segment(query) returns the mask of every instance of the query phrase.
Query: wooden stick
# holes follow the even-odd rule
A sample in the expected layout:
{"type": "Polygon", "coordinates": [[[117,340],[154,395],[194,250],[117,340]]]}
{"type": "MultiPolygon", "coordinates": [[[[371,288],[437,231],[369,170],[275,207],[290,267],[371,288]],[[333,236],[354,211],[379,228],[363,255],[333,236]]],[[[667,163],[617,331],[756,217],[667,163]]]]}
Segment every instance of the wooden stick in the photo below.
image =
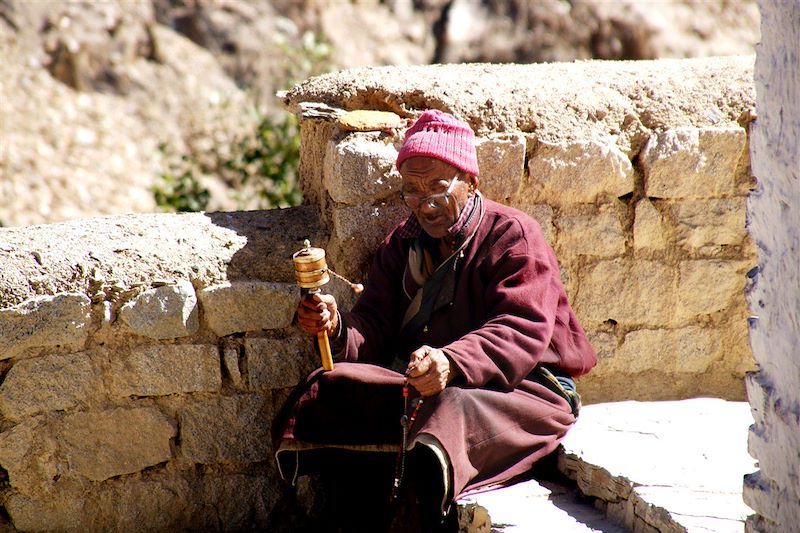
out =
{"type": "Polygon", "coordinates": [[[321,355],[321,360],[324,371],[332,371],[334,367],[331,350],[327,333],[326,331],[320,331],[317,335],[318,343],[321,355]]]}

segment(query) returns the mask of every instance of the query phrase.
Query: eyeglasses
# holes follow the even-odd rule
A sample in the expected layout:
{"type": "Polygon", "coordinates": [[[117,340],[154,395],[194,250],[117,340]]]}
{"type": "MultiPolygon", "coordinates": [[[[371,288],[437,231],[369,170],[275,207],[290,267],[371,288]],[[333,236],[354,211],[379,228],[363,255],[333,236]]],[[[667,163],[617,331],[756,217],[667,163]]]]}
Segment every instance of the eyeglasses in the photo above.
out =
{"type": "Polygon", "coordinates": [[[447,207],[454,188],[457,182],[459,176],[455,175],[450,181],[447,189],[443,192],[424,196],[413,194],[409,194],[401,190],[401,197],[408,207],[413,210],[417,209],[422,205],[426,206],[430,209],[441,209],[447,207]]]}

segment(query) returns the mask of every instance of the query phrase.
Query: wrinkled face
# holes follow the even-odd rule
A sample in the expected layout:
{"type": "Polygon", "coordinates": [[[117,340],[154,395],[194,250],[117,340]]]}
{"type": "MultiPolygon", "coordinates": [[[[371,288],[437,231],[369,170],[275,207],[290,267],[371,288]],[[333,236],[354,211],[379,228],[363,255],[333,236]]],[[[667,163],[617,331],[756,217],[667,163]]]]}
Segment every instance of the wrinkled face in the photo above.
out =
{"type": "Polygon", "coordinates": [[[447,235],[447,229],[456,222],[470,194],[470,184],[477,180],[470,176],[463,176],[462,172],[449,164],[433,157],[419,156],[406,159],[399,169],[402,179],[402,192],[405,203],[410,208],[425,232],[432,237],[441,238],[447,235]]]}

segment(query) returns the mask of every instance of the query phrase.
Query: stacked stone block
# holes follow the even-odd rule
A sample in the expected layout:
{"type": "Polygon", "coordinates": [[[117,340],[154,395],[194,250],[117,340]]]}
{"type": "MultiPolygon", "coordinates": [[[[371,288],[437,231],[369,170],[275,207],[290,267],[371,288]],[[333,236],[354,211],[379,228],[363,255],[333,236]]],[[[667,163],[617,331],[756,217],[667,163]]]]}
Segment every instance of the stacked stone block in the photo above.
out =
{"type": "Polygon", "coordinates": [[[304,236],[325,243],[314,210],[299,208],[290,211],[199,215],[167,215],[94,219],[37,228],[2,229],[0,242],[9,259],[8,268],[23,272],[49,265],[40,251],[58,240],[73,243],[53,265],[90,260],[95,266],[77,270],[66,292],[25,296],[32,287],[1,282],[0,293],[5,302],[22,301],[0,308],[0,474],[0,496],[10,531],[116,531],[249,530],[292,531],[291,508],[297,497],[277,476],[270,436],[271,422],[291,388],[319,364],[310,338],[291,324],[300,294],[295,282],[283,279],[292,268],[290,250],[299,248],[304,236]],[[154,243],[170,234],[174,253],[192,263],[186,276],[175,275],[174,264],[163,260],[169,253],[154,243]],[[90,259],[109,258],[124,240],[127,246],[152,252],[133,262],[90,259]],[[126,282],[142,271],[154,272],[151,283],[126,282]],[[248,275],[267,266],[277,280],[261,279],[248,275]],[[271,223],[283,228],[282,232],[260,231],[271,223]],[[266,246],[283,254],[253,254],[266,246]]]}
{"type": "Polygon", "coordinates": [[[215,507],[233,506],[242,520],[225,523],[225,529],[267,524],[270,509],[281,496],[281,486],[275,479],[269,430],[276,406],[272,395],[293,386],[317,364],[310,340],[290,327],[300,291],[292,284],[245,280],[203,288],[198,297],[188,281],[147,290],[120,306],[118,316],[107,335],[125,337],[125,342],[95,343],[92,337],[93,312],[102,312],[102,305],[91,310],[87,296],[67,293],[43,297],[3,310],[0,328],[4,333],[3,361],[11,364],[0,387],[0,409],[5,430],[0,436],[0,463],[7,473],[5,508],[17,529],[25,531],[64,530],[104,530],[109,526],[119,527],[137,514],[149,528],[158,523],[174,530],[187,523],[210,528],[223,518],[215,507]],[[181,506],[176,509],[155,505],[164,492],[174,492],[176,483],[181,506]],[[106,506],[102,499],[122,490],[134,500],[130,505],[106,506]],[[212,501],[203,493],[218,482],[226,483],[234,493],[219,492],[212,501]],[[232,360],[219,348],[230,338],[240,343],[232,360]],[[201,331],[196,316],[206,317],[201,331]],[[185,508],[194,501],[198,508],[185,508]]]}
{"type": "MultiPolygon", "coordinates": [[[[742,101],[735,120],[690,126],[663,120],[659,127],[637,135],[638,149],[632,149],[613,135],[590,127],[556,143],[543,132],[479,130],[477,141],[481,190],[486,196],[529,213],[539,221],[561,264],[564,283],[577,313],[600,355],[599,365],[579,384],[587,402],[634,399],[650,400],[708,396],[744,400],[744,374],[753,368],[747,337],[747,311],[744,294],[748,274],[755,265],[755,252],[746,230],[746,200],[754,181],[749,173],[748,128],[753,110],[742,101]]],[[[313,184],[311,199],[331,221],[331,261],[338,270],[357,279],[365,279],[371,253],[391,228],[410,214],[399,199],[401,179],[393,163],[402,142],[402,132],[350,131],[338,128],[335,121],[309,117],[301,121],[306,183],[313,184]]],[[[369,88],[359,87],[353,99],[367,100],[370,91],[388,90],[388,83],[369,88]]],[[[320,94],[300,91],[292,99],[320,94]]]]}
{"type": "Polygon", "coordinates": [[[651,135],[639,156],[632,161],[636,178],[632,192],[605,203],[606,208],[623,200],[620,225],[604,224],[602,217],[594,215],[595,233],[585,230],[572,234],[598,244],[599,253],[579,251],[584,263],[569,252],[576,247],[556,245],[561,257],[578,271],[572,291],[577,312],[599,340],[601,361],[596,374],[603,399],[619,399],[626,386],[636,399],[656,399],[705,395],[742,400],[741,377],[751,365],[746,336],[746,307],[743,302],[746,274],[754,265],[753,250],[745,229],[745,202],[751,183],[748,173],[737,170],[747,168],[746,130],[738,126],[727,128],[675,128],[651,135]],[[616,248],[608,244],[610,235],[616,248]]]}

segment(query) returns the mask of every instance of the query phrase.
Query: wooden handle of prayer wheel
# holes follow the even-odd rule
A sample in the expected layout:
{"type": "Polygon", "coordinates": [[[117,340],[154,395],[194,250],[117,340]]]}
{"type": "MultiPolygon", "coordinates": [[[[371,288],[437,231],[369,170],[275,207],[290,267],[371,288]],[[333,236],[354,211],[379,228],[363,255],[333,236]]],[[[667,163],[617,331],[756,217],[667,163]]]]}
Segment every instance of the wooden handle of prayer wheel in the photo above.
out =
{"type": "Polygon", "coordinates": [[[334,368],[331,350],[327,333],[326,331],[321,331],[317,334],[319,349],[320,349],[322,365],[325,371],[332,371],[334,368]]]}

